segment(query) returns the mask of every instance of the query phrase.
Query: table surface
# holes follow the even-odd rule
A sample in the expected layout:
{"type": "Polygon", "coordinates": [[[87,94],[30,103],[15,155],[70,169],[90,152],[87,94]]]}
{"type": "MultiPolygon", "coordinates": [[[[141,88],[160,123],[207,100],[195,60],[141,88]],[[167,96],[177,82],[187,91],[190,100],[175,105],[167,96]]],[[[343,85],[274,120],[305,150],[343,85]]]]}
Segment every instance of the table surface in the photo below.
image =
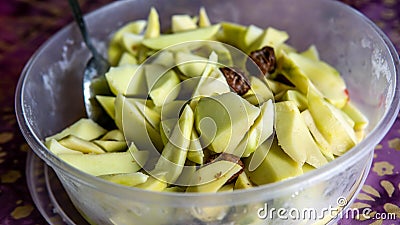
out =
{"type": "MultiPolygon", "coordinates": [[[[71,22],[72,18],[67,1],[51,0],[13,0],[13,1],[0,1],[0,66],[1,70],[0,89],[0,202],[0,224],[46,224],[46,222],[34,205],[27,186],[25,170],[27,153],[30,150],[19,130],[14,113],[14,93],[17,82],[24,65],[37,48],[48,38],[66,24],[71,22]]],[[[396,216],[396,220],[385,220],[373,219],[365,220],[365,218],[340,220],[337,224],[400,224],[400,120],[399,115],[390,131],[375,149],[373,163],[365,184],[352,207],[357,208],[368,208],[380,215],[391,213],[396,216]]],[[[363,13],[378,25],[390,38],[400,53],[400,0],[341,0],[363,13]]],[[[109,0],[80,0],[84,12],[89,12],[111,1],[109,0]]]]}

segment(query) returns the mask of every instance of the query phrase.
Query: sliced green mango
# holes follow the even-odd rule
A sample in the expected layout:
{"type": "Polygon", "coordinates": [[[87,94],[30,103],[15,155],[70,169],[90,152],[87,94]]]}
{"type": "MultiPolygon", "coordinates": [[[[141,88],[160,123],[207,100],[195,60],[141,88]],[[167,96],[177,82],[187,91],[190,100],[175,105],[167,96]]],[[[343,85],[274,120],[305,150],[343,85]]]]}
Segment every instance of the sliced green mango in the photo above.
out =
{"type": "Polygon", "coordinates": [[[110,88],[114,95],[118,95],[119,92],[124,95],[137,97],[141,97],[146,98],[148,93],[146,83],[145,78],[142,74],[142,68],[138,65],[131,64],[127,65],[115,67],[111,67],[109,71],[105,75],[110,88]]]}
{"type": "Polygon", "coordinates": [[[221,22],[221,32],[218,39],[223,42],[230,45],[234,46],[240,49],[243,49],[244,45],[243,41],[247,28],[248,27],[235,23],[225,22],[221,22]]]}
{"type": "Polygon", "coordinates": [[[231,177],[242,169],[242,167],[236,163],[228,161],[222,160],[210,164],[200,168],[196,172],[193,176],[191,181],[191,185],[187,188],[186,192],[217,192],[231,177]]]}
{"type": "Polygon", "coordinates": [[[305,163],[302,168],[304,174],[305,173],[311,171],[315,169],[316,168],[312,166],[306,163],[305,163]]]}
{"type": "MultiPolygon", "coordinates": [[[[209,63],[205,68],[201,77],[192,95],[192,99],[200,97],[204,97],[211,96],[217,94],[221,94],[230,92],[230,88],[226,81],[225,77],[216,65],[212,63],[209,63]]],[[[209,58],[210,62],[218,62],[218,57],[216,53],[212,52],[209,58]]]]}
{"type": "Polygon", "coordinates": [[[124,134],[120,131],[122,130],[114,129],[116,130],[111,130],[106,133],[100,140],[106,140],[121,141],[125,141],[125,139],[124,134]]]}
{"type": "Polygon", "coordinates": [[[96,98],[97,100],[109,116],[113,119],[115,118],[115,109],[114,105],[115,101],[115,97],[111,96],[106,96],[96,95],[96,98]]]}
{"type": "Polygon", "coordinates": [[[179,69],[185,76],[190,77],[194,77],[201,76],[204,70],[207,65],[208,59],[203,57],[199,56],[189,53],[182,52],[179,52],[175,53],[175,60],[176,64],[179,69]]]}
{"type": "Polygon", "coordinates": [[[308,110],[304,110],[301,114],[303,118],[303,119],[312,135],[315,141],[319,146],[324,156],[330,161],[334,159],[334,157],[332,153],[332,147],[318,129],[311,114],[308,110]]]}
{"type": "Polygon", "coordinates": [[[285,53],[287,54],[291,52],[298,52],[297,49],[290,45],[286,43],[282,43],[279,47],[277,51],[275,51],[276,56],[277,58],[280,57],[280,53],[279,55],[280,51],[286,52],[285,53]]]}
{"type": "Polygon", "coordinates": [[[276,133],[279,144],[286,153],[293,159],[300,164],[304,164],[306,162],[315,167],[319,167],[327,163],[327,159],[323,156],[319,147],[315,142],[304,121],[295,103],[291,101],[283,101],[275,104],[276,114],[276,133]]]}
{"type": "Polygon", "coordinates": [[[284,92],[286,92],[285,91],[294,89],[295,88],[290,86],[277,81],[269,79],[265,79],[265,80],[268,85],[268,86],[276,96],[278,94],[284,92]]]}
{"type": "Polygon", "coordinates": [[[260,105],[270,99],[274,99],[274,97],[273,92],[269,88],[266,83],[265,83],[258,78],[254,76],[250,76],[249,81],[250,79],[251,89],[251,93],[247,94],[247,92],[243,97],[247,100],[254,105],[260,105]]]}
{"type": "Polygon", "coordinates": [[[238,177],[234,185],[234,189],[247,189],[252,188],[254,187],[252,183],[245,172],[242,172],[238,177]]]}
{"type": "Polygon", "coordinates": [[[342,109],[354,122],[354,130],[357,131],[363,130],[368,126],[368,122],[369,122],[367,117],[350,101],[348,101],[344,107],[342,109]]]}
{"type": "Polygon", "coordinates": [[[117,152],[124,151],[127,149],[127,145],[125,141],[104,140],[103,140],[94,140],[93,142],[97,145],[99,146],[107,152],[117,152]]]}
{"type": "Polygon", "coordinates": [[[141,184],[147,181],[148,177],[148,175],[146,175],[140,172],[136,172],[132,173],[128,173],[112,174],[103,175],[99,176],[101,178],[108,181],[118,184],[131,187],[136,185],[141,184]]]}
{"type": "Polygon", "coordinates": [[[118,65],[116,66],[121,66],[134,64],[138,64],[138,62],[136,58],[132,55],[130,53],[124,52],[121,56],[118,62],[118,65]]]}
{"type": "Polygon", "coordinates": [[[123,35],[122,39],[122,43],[125,50],[132,55],[137,55],[138,49],[143,39],[143,35],[134,34],[130,33],[127,33],[123,35]]]}
{"type": "Polygon", "coordinates": [[[232,192],[234,189],[234,183],[229,183],[231,184],[226,184],[221,187],[218,191],[219,192],[232,192]]]}
{"type": "Polygon", "coordinates": [[[260,109],[252,105],[234,92],[229,92],[223,94],[211,97],[204,97],[199,100],[195,112],[195,122],[196,128],[204,143],[210,144],[210,148],[215,152],[220,153],[225,151],[232,152],[243,138],[258,116],[260,112],[260,109]]]}
{"type": "Polygon", "coordinates": [[[189,162],[190,163],[186,163],[181,173],[175,183],[177,185],[185,187],[189,184],[193,176],[197,169],[195,163],[189,162]]]}
{"type": "Polygon", "coordinates": [[[251,25],[247,27],[244,36],[244,41],[243,39],[244,44],[244,48],[248,48],[256,41],[258,37],[260,37],[264,30],[254,25],[251,25]]]}
{"type": "Polygon", "coordinates": [[[153,59],[152,64],[157,64],[165,67],[166,68],[171,68],[175,66],[176,65],[174,55],[174,53],[170,51],[164,50],[163,51],[157,52],[156,55],[153,55],[152,58],[153,59]]]}
{"type": "Polygon", "coordinates": [[[59,140],[59,143],[65,147],[76,151],[79,151],[83,153],[92,153],[101,154],[106,152],[102,149],[102,148],[90,141],[85,140],[80,138],[73,135],[67,135],[69,136],[62,138],[64,139],[59,140]]]}
{"type": "Polygon", "coordinates": [[[239,157],[249,157],[251,153],[252,153],[263,143],[272,135],[274,127],[274,105],[271,99],[266,102],[260,106],[260,113],[254,123],[250,128],[245,136],[234,150],[233,154],[239,157]]]}
{"type": "Polygon", "coordinates": [[[358,141],[359,142],[360,142],[365,138],[366,132],[364,129],[362,130],[355,130],[355,134],[358,141]]]}
{"type": "MultiPolygon", "coordinates": [[[[153,124],[157,124],[156,122],[160,120],[160,116],[156,117],[157,113],[155,112],[144,104],[135,104],[141,100],[129,99],[120,94],[116,96],[115,107],[115,122],[118,128],[123,131],[126,139],[128,143],[133,142],[139,149],[144,150],[163,149],[163,144],[158,130],[159,128],[159,121],[157,127],[154,127],[150,122],[152,121],[153,124]],[[142,107],[138,108],[138,105],[142,107]]],[[[143,99],[142,101],[147,101],[143,99]]]]}
{"type": "Polygon", "coordinates": [[[307,95],[309,106],[309,110],[313,118],[318,129],[332,147],[332,153],[335,155],[342,155],[351,148],[357,143],[357,138],[353,129],[342,115],[341,113],[337,113],[337,109],[333,105],[326,101],[320,96],[311,88],[307,95]]]}
{"type": "Polygon", "coordinates": [[[311,45],[308,49],[300,53],[300,55],[301,55],[308,58],[312,60],[319,61],[320,61],[319,54],[317,49],[315,45],[311,45]]]}
{"type": "Polygon", "coordinates": [[[153,177],[149,176],[151,177],[148,177],[147,181],[143,183],[139,184],[134,187],[138,188],[143,189],[151,191],[157,191],[159,192],[165,190],[167,187],[167,183],[164,182],[164,179],[157,179],[153,177]]]}
{"type": "Polygon", "coordinates": [[[159,36],[160,36],[160,25],[159,16],[157,10],[153,7],[151,7],[148,17],[147,22],[147,27],[144,36],[144,38],[155,38],[159,36]]]}
{"type": "Polygon", "coordinates": [[[159,128],[160,120],[161,120],[160,113],[160,112],[150,106],[152,101],[150,100],[139,99],[133,98],[127,98],[127,101],[130,102],[136,106],[140,113],[144,116],[146,120],[152,127],[156,129],[159,128]]]}
{"type": "Polygon", "coordinates": [[[190,143],[193,126],[194,118],[193,112],[189,105],[186,105],[178,122],[175,126],[172,132],[168,142],[162,150],[162,154],[159,159],[154,169],[151,173],[154,174],[166,174],[163,177],[167,183],[173,183],[177,180],[181,173],[187,157],[187,153],[190,143]]]}
{"type": "Polygon", "coordinates": [[[249,132],[249,140],[243,155],[243,157],[248,157],[252,153],[264,142],[271,136],[274,130],[274,114],[275,112],[274,105],[271,99],[266,102],[260,106],[260,114],[257,118],[254,123],[250,128],[248,132],[249,132]]]}
{"type": "Polygon", "coordinates": [[[142,44],[152,49],[157,49],[155,50],[163,49],[170,46],[181,43],[189,41],[204,40],[209,40],[213,39],[219,30],[221,25],[217,24],[207,27],[201,28],[194,30],[186,31],[172,34],[168,34],[160,35],[159,37],[155,38],[151,38],[143,40],[142,44]]]}
{"type": "Polygon", "coordinates": [[[322,94],[326,98],[334,105],[339,108],[342,108],[346,104],[348,100],[348,96],[346,86],[344,81],[337,70],[328,64],[322,61],[316,61],[296,53],[289,53],[288,56],[298,68],[302,71],[304,75],[308,77],[315,86],[322,94]]]}
{"type": "Polygon", "coordinates": [[[274,28],[270,27],[266,28],[262,33],[246,50],[248,53],[262,48],[266,46],[270,46],[276,50],[283,43],[289,38],[289,35],[284,31],[278,30],[274,28]]]}
{"type": "Polygon", "coordinates": [[[278,68],[279,71],[293,84],[294,84],[297,90],[304,94],[307,94],[311,81],[310,80],[304,73],[304,72],[300,70],[298,65],[288,56],[289,55],[281,51],[281,57],[279,57],[277,62],[278,68]]]}
{"type": "Polygon", "coordinates": [[[197,163],[201,165],[204,163],[204,154],[202,146],[199,138],[195,129],[193,129],[191,134],[191,138],[189,147],[187,157],[190,161],[197,163]]]}
{"type": "Polygon", "coordinates": [[[145,20],[136,20],[125,25],[116,32],[113,36],[110,42],[108,50],[108,60],[112,66],[116,66],[120,60],[123,54],[124,50],[123,46],[122,45],[122,37],[125,33],[129,33],[138,34],[142,32],[147,23],[145,20]]]}
{"type": "Polygon", "coordinates": [[[53,139],[59,140],[69,135],[73,135],[82,139],[87,140],[93,140],[99,137],[107,132],[107,131],[95,122],[93,120],[85,118],[81,118],[81,119],[71,125],[60,132],[54,135],[48,137],[44,140],[47,142],[53,139]]]}
{"type": "Polygon", "coordinates": [[[133,34],[141,34],[146,26],[147,22],[146,20],[137,20],[128,23],[123,26],[124,27],[119,28],[112,38],[111,43],[122,43],[122,41],[123,35],[128,33],[133,34]]]}
{"type": "Polygon", "coordinates": [[[113,152],[115,153],[99,154],[81,154],[83,155],[75,154],[59,154],[58,156],[63,160],[72,166],[86,173],[96,176],[104,175],[109,174],[128,173],[132,173],[136,172],[142,168],[133,160],[133,159],[129,152],[113,152]]]}
{"type": "MultiPolygon", "coordinates": [[[[294,177],[302,174],[302,164],[295,161],[284,152],[279,146],[276,138],[275,138],[267,154],[264,159],[261,163],[255,170],[249,171],[245,170],[251,182],[257,185],[262,185],[279,181],[294,177]]],[[[245,164],[245,168],[249,168],[250,158],[246,158],[244,161],[245,164]]]]}
{"type": "Polygon", "coordinates": [[[308,108],[308,105],[306,96],[300,92],[296,90],[288,90],[281,96],[280,101],[292,101],[296,103],[296,105],[301,112],[308,108]]]}
{"type": "Polygon", "coordinates": [[[161,106],[161,118],[162,120],[173,119],[178,119],[187,101],[183,100],[175,100],[170,102],[169,102],[161,106]]]}
{"type": "Polygon", "coordinates": [[[167,144],[172,133],[173,129],[174,128],[176,124],[178,119],[165,119],[167,120],[162,120],[160,123],[160,134],[163,144],[165,145],[167,144]]]}
{"type": "Polygon", "coordinates": [[[184,14],[175,14],[177,15],[173,15],[171,19],[171,28],[173,33],[189,30],[196,29],[197,27],[196,23],[195,23],[190,15],[184,14]]]}
{"type": "Polygon", "coordinates": [[[61,154],[84,154],[80,151],[77,151],[66,147],[60,144],[57,140],[53,139],[51,139],[47,144],[46,146],[50,151],[56,155],[61,154]]]}
{"type": "Polygon", "coordinates": [[[172,101],[178,96],[180,89],[180,80],[178,75],[173,70],[169,70],[161,65],[151,64],[146,64],[145,67],[145,75],[147,83],[147,87],[149,91],[149,95],[152,100],[156,106],[162,106],[162,105],[172,101]]]}
{"type": "Polygon", "coordinates": [[[138,150],[135,144],[133,142],[129,144],[129,149],[128,147],[127,153],[128,151],[134,160],[136,162],[143,168],[144,168],[146,163],[151,159],[150,157],[150,153],[152,153],[148,150],[138,150]]]}
{"type": "Polygon", "coordinates": [[[124,48],[122,47],[120,43],[116,42],[110,42],[109,47],[108,45],[108,50],[107,52],[108,58],[107,58],[111,66],[116,66],[120,60],[124,52],[124,48]]]}
{"type": "Polygon", "coordinates": [[[199,27],[207,27],[211,25],[211,23],[208,16],[206,11],[204,7],[200,7],[199,12],[199,27]]]}

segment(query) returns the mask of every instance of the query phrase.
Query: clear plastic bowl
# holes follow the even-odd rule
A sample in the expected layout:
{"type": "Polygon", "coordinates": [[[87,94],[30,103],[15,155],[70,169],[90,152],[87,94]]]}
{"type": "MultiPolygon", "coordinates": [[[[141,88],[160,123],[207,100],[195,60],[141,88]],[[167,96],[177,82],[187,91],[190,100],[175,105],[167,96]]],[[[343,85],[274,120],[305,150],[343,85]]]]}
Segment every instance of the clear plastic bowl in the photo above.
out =
{"type": "Polygon", "coordinates": [[[335,220],[335,216],[323,215],[323,209],[331,207],[341,210],[349,205],[360,188],[369,170],[375,145],[381,140],[392,124],[398,113],[399,107],[399,59],[395,49],[386,36],[367,18],[353,9],[339,2],[326,0],[274,0],[188,1],[138,0],[136,1],[117,1],[91,13],[86,17],[90,31],[96,41],[96,45],[105,52],[108,41],[114,31],[128,21],[146,18],[151,6],[156,6],[159,12],[163,27],[168,27],[170,16],[177,13],[196,14],[200,6],[205,6],[209,15],[213,22],[225,20],[248,25],[253,24],[263,27],[271,26],[287,31],[290,35],[289,43],[302,51],[311,44],[315,44],[320,52],[321,58],[336,67],[341,73],[347,83],[352,100],[367,116],[370,122],[367,137],[362,142],[342,156],[319,169],[291,179],[246,190],[235,191],[230,193],[202,194],[190,193],[158,193],[115,185],[92,176],[83,173],[63,162],[47,150],[42,141],[45,137],[55,133],[84,116],[82,92],[82,77],[85,64],[90,55],[84,46],[79,31],[75,25],[69,25],[50,38],[32,57],[23,71],[16,92],[16,113],[22,132],[33,151],[50,166],[54,169],[75,206],[93,224],[275,224],[298,224],[299,218],[293,220],[291,216],[265,215],[266,209],[295,209],[301,212],[312,207],[319,216],[301,222],[305,224],[335,220]]]}

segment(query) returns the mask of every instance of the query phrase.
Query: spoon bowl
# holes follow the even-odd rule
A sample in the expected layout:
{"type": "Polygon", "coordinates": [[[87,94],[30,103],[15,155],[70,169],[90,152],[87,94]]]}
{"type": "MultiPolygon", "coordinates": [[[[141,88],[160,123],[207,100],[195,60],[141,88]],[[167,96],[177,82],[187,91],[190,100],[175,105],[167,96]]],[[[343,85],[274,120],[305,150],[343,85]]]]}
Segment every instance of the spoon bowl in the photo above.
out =
{"type": "Polygon", "coordinates": [[[115,126],[113,121],[110,117],[105,111],[95,97],[98,95],[105,95],[107,96],[112,94],[110,90],[105,77],[105,73],[109,70],[110,66],[109,62],[98,52],[92,43],[91,39],[88,32],[79,4],[77,0],[68,0],[73,13],[74,18],[78,26],[85,44],[90,51],[92,55],[87,64],[84,70],[83,83],[83,89],[84,103],[86,111],[87,116],[105,128],[111,129],[115,126]]]}

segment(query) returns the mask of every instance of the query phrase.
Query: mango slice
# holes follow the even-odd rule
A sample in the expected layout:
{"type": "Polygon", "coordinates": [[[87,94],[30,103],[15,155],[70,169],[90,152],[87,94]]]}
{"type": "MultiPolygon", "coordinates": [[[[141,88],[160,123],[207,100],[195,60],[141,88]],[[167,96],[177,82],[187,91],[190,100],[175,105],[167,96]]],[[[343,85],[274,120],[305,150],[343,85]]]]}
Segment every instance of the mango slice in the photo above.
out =
{"type": "Polygon", "coordinates": [[[114,105],[115,101],[115,97],[111,96],[106,96],[96,95],[96,98],[97,100],[106,112],[110,117],[110,118],[115,119],[115,109],[114,105]]]}
{"type": "Polygon", "coordinates": [[[354,121],[354,130],[357,131],[363,130],[367,127],[369,122],[368,120],[357,107],[356,108],[352,102],[347,102],[345,106],[341,109],[354,121]]]}
{"type": "Polygon", "coordinates": [[[194,118],[193,112],[189,105],[186,105],[180,118],[179,119],[172,132],[168,142],[162,150],[162,154],[159,159],[154,169],[150,174],[164,174],[163,177],[166,183],[173,183],[177,180],[181,173],[186,160],[188,148],[189,148],[193,126],[194,118]]]}
{"type": "Polygon", "coordinates": [[[159,16],[157,10],[153,7],[151,7],[148,17],[147,22],[147,27],[144,36],[144,38],[155,38],[159,36],[160,36],[160,25],[159,16]]]}
{"type": "Polygon", "coordinates": [[[146,182],[139,184],[134,187],[139,188],[151,191],[162,191],[166,189],[167,187],[167,183],[164,182],[162,178],[158,179],[155,178],[150,176],[146,181],[146,182]]]}
{"type": "Polygon", "coordinates": [[[113,152],[115,153],[99,154],[81,154],[83,155],[75,154],[59,154],[58,156],[63,160],[72,166],[75,167],[83,172],[96,176],[111,174],[124,173],[131,173],[136,172],[142,168],[133,160],[133,158],[129,152],[113,152]]]}
{"type": "Polygon", "coordinates": [[[345,83],[343,79],[340,75],[338,71],[326,63],[322,61],[317,61],[306,57],[296,53],[289,53],[288,56],[309,79],[328,101],[337,107],[342,108],[346,104],[348,100],[348,96],[345,83]]]}
{"type": "Polygon", "coordinates": [[[242,172],[238,177],[234,185],[234,189],[248,189],[253,187],[253,185],[252,183],[245,172],[242,172]]]}
{"type": "Polygon", "coordinates": [[[206,11],[204,7],[200,7],[199,12],[199,27],[206,27],[211,25],[211,23],[208,16],[206,11]]]}
{"type": "Polygon", "coordinates": [[[175,61],[179,69],[185,76],[190,77],[194,77],[201,76],[208,62],[208,59],[203,57],[199,56],[189,53],[181,52],[177,52],[175,55],[175,61]]]}
{"type": "MultiPolygon", "coordinates": [[[[290,157],[278,146],[277,139],[275,138],[267,154],[262,162],[255,170],[251,171],[246,171],[249,178],[253,183],[257,185],[261,185],[275,182],[279,181],[300,175],[303,173],[302,168],[302,164],[295,161],[290,157]]],[[[245,168],[249,168],[250,161],[249,157],[244,163],[247,165],[245,168]]]]}
{"type": "Polygon", "coordinates": [[[114,183],[126,186],[130,186],[131,187],[146,182],[149,176],[144,174],[140,172],[137,172],[133,173],[128,173],[114,174],[110,174],[98,176],[101,178],[114,183]]]}
{"type": "Polygon", "coordinates": [[[232,152],[243,138],[244,136],[260,113],[260,109],[252,105],[235,93],[230,92],[212,97],[204,97],[200,99],[195,110],[195,126],[201,137],[203,142],[210,144],[210,148],[215,152],[220,153],[225,151],[232,152]]]}
{"type": "Polygon", "coordinates": [[[59,143],[65,147],[73,150],[82,152],[83,153],[94,153],[98,154],[105,153],[105,151],[100,147],[94,143],[80,138],[73,135],[70,135],[60,140],[59,143]]]}
{"type": "Polygon", "coordinates": [[[170,46],[181,43],[189,41],[202,40],[209,40],[213,39],[219,30],[221,25],[217,24],[207,27],[201,28],[194,30],[187,31],[171,34],[165,34],[155,38],[150,38],[143,40],[142,44],[152,49],[157,49],[155,50],[163,49],[170,46]]]}
{"type": "Polygon", "coordinates": [[[210,164],[203,167],[197,170],[193,176],[191,181],[191,185],[187,188],[186,192],[217,192],[231,177],[242,169],[242,167],[236,163],[228,161],[222,160],[210,164]]]}
{"type": "MultiPolygon", "coordinates": [[[[116,96],[115,105],[115,122],[118,128],[123,131],[126,139],[128,143],[133,142],[139,149],[143,150],[147,150],[162,149],[163,145],[160,135],[158,131],[159,127],[160,116],[150,108],[145,105],[144,103],[140,103],[140,100],[134,99],[128,99],[120,94],[116,96]]],[[[147,101],[143,99],[142,101],[147,101]]]]}
{"type": "Polygon", "coordinates": [[[137,65],[131,64],[127,65],[115,67],[111,67],[109,71],[105,75],[108,83],[113,94],[117,95],[120,93],[124,95],[135,97],[146,97],[148,92],[146,84],[145,78],[142,74],[143,69],[137,65]]]}
{"type": "Polygon", "coordinates": [[[51,136],[48,137],[44,140],[47,142],[53,139],[59,140],[69,135],[73,135],[84,140],[93,140],[99,137],[107,132],[107,130],[106,130],[92,120],[86,118],[82,118],[68,127],[61,131],[61,132],[51,136]]]}
{"type": "Polygon", "coordinates": [[[53,139],[51,139],[47,144],[46,146],[50,151],[56,155],[61,154],[84,154],[80,151],[77,151],[66,147],[60,144],[57,140],[53,139]]]}
{"type": "Polygon", "coordinates": [[[304,110],[301,114],[307,126],[315,141],[318,145],[320,147],[321,151],[323,154],[329,161],[334,159],[334,157],[332,153],[332,147],[318,129],[312,116],[309,110],[304,110]]]}
{"type": "Polygon", "coordinates": [[[307,97],[308,98],[309,110],[313,118],[318,129],[332,147],[332,153],[335,155],[341,155],[347,151],[354,146],[357,142],[357,138],[353,129],[342,115],[341,113],[337,113],[337,109],[332,105],[323,99],[311,89],[310,90],[307,97]]]}
{"type": "Polygon", "coordinates": [[[173,70],[169,70],[162,66],[154,64],[148,64],[144,66],[145,72],[145,76],[150,98],[151,98],[156,106],[161,106],[170,102],[174,100],[178,96],[180,89],[180,80],[177,74],[173,70]]]}
{"type": "Polygon", "coordinates": [[[296,90],[286,90],[282,96],[281,95],[280,101],[292,101],[296,103],[296,105],[301,112],[308,108],[308,105],[306,96],[300,92],[296,90]]]}
{"type": "Polygon", "coordinates": [[[315,142],[310,133],[297,107],[294,102],[290,101],[283,101],[275,104],[276,114],[276,133],[279,144],[286,153],[293,159],[297,162],[302,165],[306,162],[315,167],[319,167],[327,163],[327,159],[323,156],[319,147],[315,142]]]}
{"type": "Polygon", "coordinates": [[[116,129],[114,130],[109,131],[99,140],[106,140],[121,141],[125,141],[125,139],[124,135],[120,130],[116,129]]]}
{"type": "Polygon", "coordinates": [[[182,31],[196,29],[197,27],[196,23],[193,21],[192,17],[186,14],[175,14],[177,15],[173,15],[171,19],[171,24],[172,32],[174,33],[182,31]]]}
{"type": "Polygon", "coordinates": [[[265,46],[269,46],[275,48],[273,49],[278,49],[280,45],[286,41],[289,37],[289,35],[284,31],[278,30],[274,28],[270,27],[268,27],[268,28],[264,30],[262,34],[246,49],[246,52],[249,53],[252,51],[260,49],[264,47],[265,46]]]}
{"type": "Polygon", "coordinates": [[[123,151],[127,149],[127,145],[125,141],[104,140],[103,140],[95,140],[92,142],[99,146],[107,152],[118,152],[123,151]]]}

